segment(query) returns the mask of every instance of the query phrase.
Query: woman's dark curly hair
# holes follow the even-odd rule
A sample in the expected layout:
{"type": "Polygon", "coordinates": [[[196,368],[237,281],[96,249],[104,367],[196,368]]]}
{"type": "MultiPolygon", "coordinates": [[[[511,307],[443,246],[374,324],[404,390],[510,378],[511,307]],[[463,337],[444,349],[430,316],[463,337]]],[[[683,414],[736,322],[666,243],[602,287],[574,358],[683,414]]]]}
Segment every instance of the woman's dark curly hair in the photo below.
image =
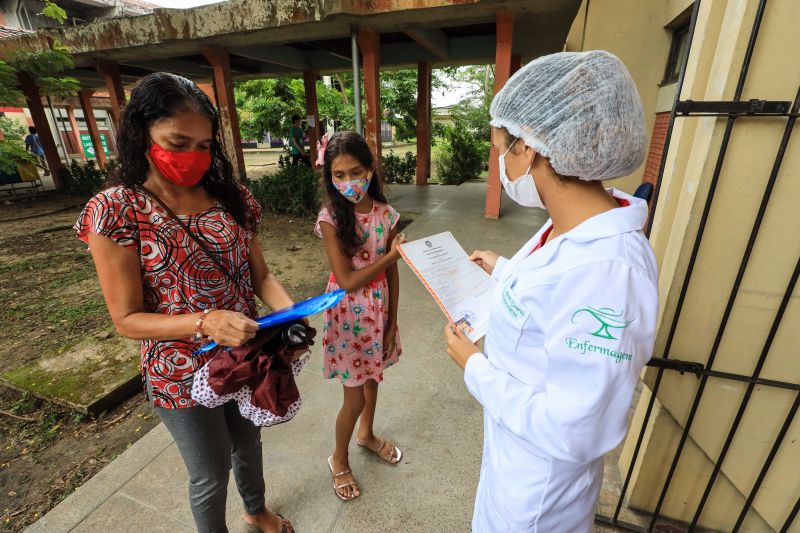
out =
{"type": "Polygon", "coordinates": [[[207,95],[191,80],[169,73],[160,72],[148,75],[141,80],[132,91],[130,99],[123,112],[117,139],[118,159],[115,182],[129,188],[134,188],[144,183],[149,171],[149,163],[146,156],[152,143],[149,132],[150,128],[159,121],[184,111],[192,111],[207,117],[212,125],[212,141],[210,147],[212,162],[201,183],[209,194],[223,205],[226,211],[243,227],[251,230],[255,225],[255,216],[247,206],[240,189],[233,176],[232,166],[222,147],[218,114],[207,95]]]}
{"type": "Polygon", "coordinates": [[[355,158],[368,171],[372,171],[372,176],[368,191],[373,200],[383,203],[387,203],[383,190],[383,183],[376,169],[374,157],[365,139],[358,133],[351,131],[335,133],[330,139],[324,156],[323,185],[327,198],[327,206],[336,223],[336,233],[342,252],[349,257],[356,255],[363,245],[362,239],[356,228],[355,204],[346,199],[333,184],[332,164],[335,159],[342,155],[349,155],[355,158]]]}

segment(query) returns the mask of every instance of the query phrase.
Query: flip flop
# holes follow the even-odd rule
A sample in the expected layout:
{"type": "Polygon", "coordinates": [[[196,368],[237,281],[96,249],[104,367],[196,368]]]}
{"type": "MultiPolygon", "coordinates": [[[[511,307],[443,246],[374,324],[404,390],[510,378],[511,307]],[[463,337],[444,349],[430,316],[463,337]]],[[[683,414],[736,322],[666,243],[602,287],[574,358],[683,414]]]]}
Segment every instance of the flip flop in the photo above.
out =
{"type": "Polygon", "coordinates": [[[387,444],[390,444],[386,439],[382,439],[381,445],[376,449],[372,449],[358,439],[356,439],[356,444],[370,451],[376,455],[385,462],[389,464],[395,465],[402,461],[403,453],[396,445],[392,444],[391,445],[393,448],[391,455],[388,459],[379,453],[387,444]],[[396,455],[396,460],[392,460],[396,455]]]}
{"type": "MultiPolygon", "coordinates": [[[[281,528],[279,533],[297,533],[293,526],[291,522],[279,513],[274,513],[281,521],[281,528]]],[[[259,527],[245,520],[248,528],[254,531],[262,531],[259,527]]]]}
{"type": "Polygon", "coordinates": [[[281,528],[280,533],[296,533],[294,528],[291,522],[283,517],[280,513],[275,513],[281,520],[281,528]]]}
{"type": "Polygon", "coordinates": [[[352,500],[356,498],[360,495],[354,495],[348,498],[342,495],[339,490],[346,487],[351,486],[358,488],[358,485],[356,481],[345,483],[338,485],[336,483],[336,478],[350,474],[352,474],[352,470],[349,469],[345,471],[335,474],[332,463],[332,455],[328,459],[328,464],[331,472],[334,490],[335,494],[343,501],[348,501],[352,500]]]}

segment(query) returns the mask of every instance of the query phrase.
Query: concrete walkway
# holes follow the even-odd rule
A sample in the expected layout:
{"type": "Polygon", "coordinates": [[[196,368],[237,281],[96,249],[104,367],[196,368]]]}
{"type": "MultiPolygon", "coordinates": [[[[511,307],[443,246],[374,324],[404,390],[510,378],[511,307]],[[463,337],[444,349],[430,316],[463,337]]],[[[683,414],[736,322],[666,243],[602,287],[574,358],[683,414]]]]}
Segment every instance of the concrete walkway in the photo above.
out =
{"type": "MultiPolygon", "coordinates": [[[[466,392],[461,372],[446,355],[442,332],[446,320],[410,270],[401,264],[400,328],[405,351],[400,364],[388,371],[381,392],[375,425],[378,433],[396,441],[405,453],[400,466],[388,466],[352,444],[350,462],[363,490],[360,499],[344,504],[334,495],[326,459],[333,449],[334,420],[341,402],[341,385],[322,378],[319,345],[298,382],[305,404],[293,422],[262,431],[268,507],[292,519],[299,532],[468,532],[478,477],[482,442],[482,414],[478,403],[466,392]]],[[[163,425],[159,425],[29,529],[29,533],[88,532],[142,533],[194,531],[187,495],[186,473],[176,447],[163,425]]],[[[410,240],[450,229],[468,252],[475,248],[493,249],[506,255],[513,253],[546,219],[544,211],[520,209],[505,197],[502,221],[483,219],[484,183],[470,183],[457,187],[391,186],[392,204],[401,211],[420,214],[405,231],[410,240]]],[[[240,517],[242,506],[231,478],[228,502],[228,522],[231,532],[248,531],[240,517]]],[[[312,322],[319,328],[319,316],[312,322]]]]}

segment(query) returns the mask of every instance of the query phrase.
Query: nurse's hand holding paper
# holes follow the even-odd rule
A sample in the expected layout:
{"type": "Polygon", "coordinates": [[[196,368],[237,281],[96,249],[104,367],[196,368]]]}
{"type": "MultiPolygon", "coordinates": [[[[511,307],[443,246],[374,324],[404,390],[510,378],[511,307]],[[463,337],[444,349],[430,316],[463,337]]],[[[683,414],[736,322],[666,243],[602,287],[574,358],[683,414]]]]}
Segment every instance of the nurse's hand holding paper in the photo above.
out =
{"type": "Polygon", "coordinates": [[[466,387],[484,409],[484,453],[472,524],[473,532],[525,531],[590,533],[603,476],[603,455],[619,445],[627,430],[627,415],[642,368],[652,354],[658,305],[656,257],[642,231],[647,215],[647,203],[622,192],[603,188],[602,180],[624,176],[636,170],[643,160],[647,142],[641,103],[633,81],[621,61],[605,51],[555,54],[538,58],[516,73],[495,97],[491,107],[492,142],[499,155],[500,179],[508,196],[523,207],[546,208],[552,218],[509,260],[489,251],[475,251],[468,259],[488,273],[495,285],[481,300],[487,326],[483,351],[450,323],[445,330],[449,356],[463,369],[466,387]]]}
{"type": "Polygon", "coordinates": [[[466,337],[461,328],[457,328],[450,324],[445,327],[445,334],[448,344],[448,354],[453,360],[457,364],[464,369],[470,357],[481,352],[480,348],[466,337]]]}
{"type": "Polygon", "coordinates": [[[474,262],[490,275],[492,274],[499,257],[497,253],[489,251],[475,251],[470,255],[469,259],[474,262]]]}

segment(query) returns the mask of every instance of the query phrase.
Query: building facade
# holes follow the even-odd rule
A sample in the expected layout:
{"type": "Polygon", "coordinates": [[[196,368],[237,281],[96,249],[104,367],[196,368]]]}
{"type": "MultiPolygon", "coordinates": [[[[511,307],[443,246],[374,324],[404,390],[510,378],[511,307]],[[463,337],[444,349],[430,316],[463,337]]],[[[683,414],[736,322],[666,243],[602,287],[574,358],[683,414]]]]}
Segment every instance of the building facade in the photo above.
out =
{"type": "Polygon", "coordinates": [[[650,237],[660,265],[660,322],[654,356],[702,364],[696,374],[649,368],[643,375],[645,383],[619,463],[622,481],[627,478],[625,501],[633,508],[720,531],[800,531],[796,518],[800,504],[800,422],[795,418],[800,402],[800,370],[796,347],[800,339],[800,293],[796,286],[800,253],[800,210],[795,206],[800,195],[800,137],[792,132],[800,101],[799,32],[800,3],[795,0],[700,0],[696,6],[694,33],[690,32],[694,1],[584,0],[567,42],[566,50],[609,49],[628,65],[641,93],[651,138],[647,163],[635,174],[611,184],[630,190],[644,180],[658,185],[650,237]],[[677,92],[682,103],[668,132],[677,92]]]}

